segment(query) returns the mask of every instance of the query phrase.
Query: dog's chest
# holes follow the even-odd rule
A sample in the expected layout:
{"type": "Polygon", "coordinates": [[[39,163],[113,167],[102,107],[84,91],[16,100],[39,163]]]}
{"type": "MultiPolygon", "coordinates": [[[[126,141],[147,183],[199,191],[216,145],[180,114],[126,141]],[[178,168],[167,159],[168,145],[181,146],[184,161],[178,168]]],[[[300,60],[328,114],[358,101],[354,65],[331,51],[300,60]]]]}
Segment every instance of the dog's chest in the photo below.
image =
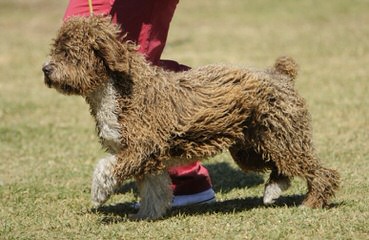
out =
{"type": "Polygon", "coordinates": [[[116,92],[112,84],[108,83],[107,85],[95,92],[91,100],[92,100],[91,106],[96,120],[96,124],[98,135],[101,140],[102,145],[106,148],[111,152],[117,152],[121,147],[121,128],[119,122],[118,123],[119,108],[117,105],[116,96],[116,92]]]}

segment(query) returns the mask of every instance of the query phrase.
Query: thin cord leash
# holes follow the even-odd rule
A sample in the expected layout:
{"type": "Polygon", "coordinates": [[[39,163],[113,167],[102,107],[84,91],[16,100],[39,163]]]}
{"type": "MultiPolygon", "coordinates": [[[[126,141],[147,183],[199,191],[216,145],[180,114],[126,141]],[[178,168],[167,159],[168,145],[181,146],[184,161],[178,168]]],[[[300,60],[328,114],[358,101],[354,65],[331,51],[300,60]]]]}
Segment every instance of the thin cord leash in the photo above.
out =
{"type": "Polygon", "coordinates": [[[89,9],[90,15],[91,16],[93,16],[94,15],[93,10],[92,0],[88,0],[89,9]]]}

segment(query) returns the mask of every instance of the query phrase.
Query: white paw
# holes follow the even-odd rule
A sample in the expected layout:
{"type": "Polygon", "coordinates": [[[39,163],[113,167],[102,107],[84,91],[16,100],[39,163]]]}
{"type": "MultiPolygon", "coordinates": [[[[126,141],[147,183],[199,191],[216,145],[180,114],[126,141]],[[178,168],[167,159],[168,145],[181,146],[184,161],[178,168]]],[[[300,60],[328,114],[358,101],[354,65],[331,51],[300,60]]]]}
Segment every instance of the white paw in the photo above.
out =
{"type": "Polygon", "coordinates": [[[107,157],[100,160],[97,165],[94,171],[93,176],[92,182],[91,193],[92,204],[96,207],[100,206],[106,202],[114,192],[118,185],[117,181],[113,175],[113,167],[116,162],[116,158],[112,155],[107,157]]]}
{"type": "Polygon", "coordinates": [[[265,186],[263,201],[265,205],[267,205],[274,204],[276,200],[277,199],[279,198],[282,192],[282,191],[278,185],[277,183],[272,183],[265,186]]]}
{"type": "Polygon", "coordinates": [[[269,205],[274,204],[276,200],[280,197],[281,193],[287,189],[288,189],[289,185],[290,185],[288,180],[286,181],[282,181],[269,183],[265,186],[264,193],[263,202],[265,205],[269,205]]]}

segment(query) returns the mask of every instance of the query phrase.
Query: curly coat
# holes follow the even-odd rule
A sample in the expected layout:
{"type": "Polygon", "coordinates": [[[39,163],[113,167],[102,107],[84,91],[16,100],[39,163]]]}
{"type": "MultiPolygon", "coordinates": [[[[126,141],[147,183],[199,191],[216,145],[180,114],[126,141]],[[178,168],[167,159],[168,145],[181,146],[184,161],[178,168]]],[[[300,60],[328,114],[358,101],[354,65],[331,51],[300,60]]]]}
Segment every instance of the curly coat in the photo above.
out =
{"type": "Polygon", "coordinates": [[[307,181],[308,192],[303,204],[312,207],[322,207],[327,205],[339,187],[339,176],[336,171],[322,167],[313,147],[311,121],[304,99],[297,93],[294,83],[297,73],[297,66],[293,59],[286,57],[279,58],[271,69],[261,70],[221,65],[210,65],[179,73],[170,72],[151,65],[137,51],[137,47],[131,42],[118,40],[120,29],[107,18],[95,16],[86,18],[78,17],[72,18],[63,24],[53,44],[50,61],[44,65],[45,83],[64,94],[75,94],[83,96],[90,106],[91,113],[96,121],[97,132],[102,144],[112,156],[102,160],[96,169],[93,185],[93,198],[98,205],[104,202],[123,180],[133,177],[137,179],[142,202],[137,217],[154,219],[162,216],[169,207],[172,195],[168,186],[169,179],[165,171],[168,167],[210,157],[228,149],[236,163],[245,171],[264,171],[270,169],[271,173],[267,186],[276,183],[288,187],[290,179],[296,176],[302,177],[307,181]]]}

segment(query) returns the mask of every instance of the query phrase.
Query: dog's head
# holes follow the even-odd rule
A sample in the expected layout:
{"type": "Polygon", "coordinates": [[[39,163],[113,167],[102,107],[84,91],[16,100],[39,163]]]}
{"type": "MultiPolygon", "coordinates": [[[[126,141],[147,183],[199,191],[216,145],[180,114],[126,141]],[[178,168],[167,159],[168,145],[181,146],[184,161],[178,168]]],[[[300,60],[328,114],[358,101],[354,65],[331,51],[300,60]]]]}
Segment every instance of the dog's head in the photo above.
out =
{"type": "Polygon", "coordinates": [[[62,25],[52,46],[49,60],[43,65],[44,79],[46,85],[55,89],[64,94],[76,94],[85,96],[105,82],[116,72],[127,73],[129,69],[128,57],[129,53],[136,50],[134,44],[129,42],[121,43],[118,39],[120,31],[117,25],[112,24],[110,18],[99,16],[93,16],[91,17],[73,17],[69,19],[62,25]]]}

